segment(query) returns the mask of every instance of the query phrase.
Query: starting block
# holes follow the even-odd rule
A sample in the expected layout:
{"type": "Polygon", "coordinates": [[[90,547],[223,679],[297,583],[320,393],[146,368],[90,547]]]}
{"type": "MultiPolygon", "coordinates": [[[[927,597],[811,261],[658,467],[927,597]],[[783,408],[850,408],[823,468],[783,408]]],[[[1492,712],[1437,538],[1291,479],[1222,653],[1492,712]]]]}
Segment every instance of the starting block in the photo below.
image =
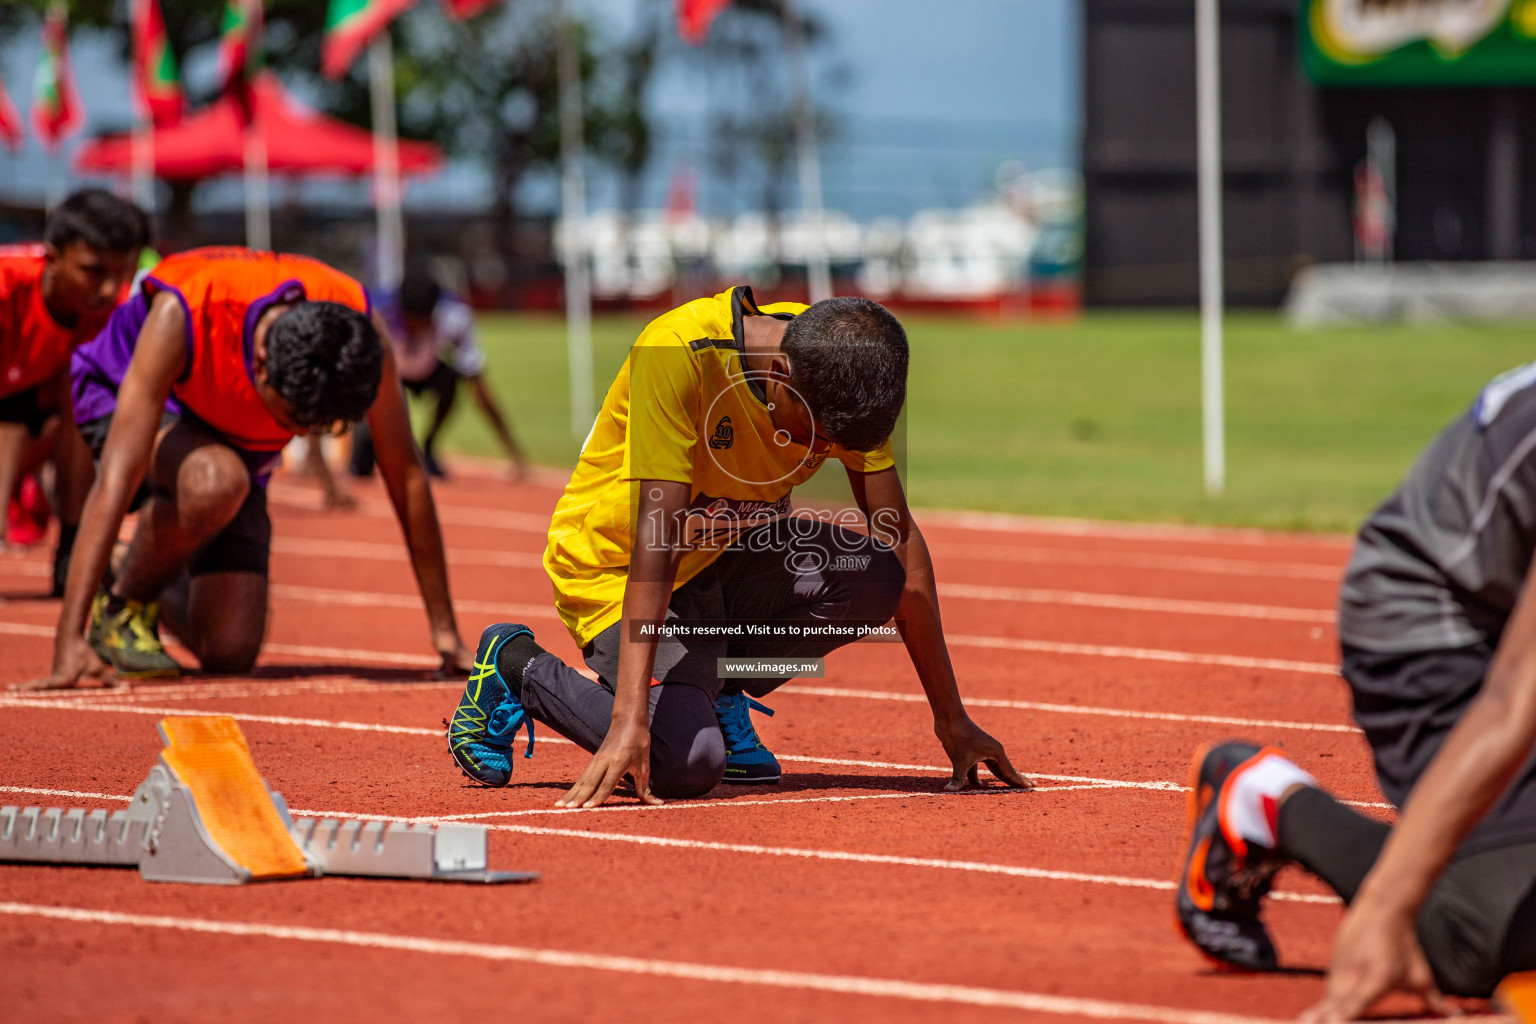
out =
{"type": "Polygon", "coordinates": [[[293,820],[281,795],[271,791],[257,771],[245,739],[234,719],[224,716],[163,718],[158,728],[165,745],[159,761],[136,790],[126,811],[0,806],[0,862],[135,866],[146,880],[231,885],[260,880],[337,875],[484,883],[532,881],[539,873],[490,871],[487,866],[488,831],[484,826],[302,818],[293,820]]]}
{"type": "Polygon", "coordinates": [[[1512,1014],[1523,1024],[1536,1024],[1536,971],[1509,975],[1504,979],[1497,990],[1495,999],[1506,1011],[1512,1014]]]}

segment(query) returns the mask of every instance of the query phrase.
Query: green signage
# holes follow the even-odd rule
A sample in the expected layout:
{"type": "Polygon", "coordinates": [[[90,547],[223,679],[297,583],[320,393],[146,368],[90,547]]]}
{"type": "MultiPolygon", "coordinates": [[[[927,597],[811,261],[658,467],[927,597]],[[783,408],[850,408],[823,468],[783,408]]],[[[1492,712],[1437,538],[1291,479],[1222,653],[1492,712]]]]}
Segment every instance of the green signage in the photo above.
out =
{"type": "Polygon", "coordinates": [[[1300,0],[1301,53],[1305,69],[1312,82],[1325,86],[1536,85],[1536,0],[1300,0]]]}

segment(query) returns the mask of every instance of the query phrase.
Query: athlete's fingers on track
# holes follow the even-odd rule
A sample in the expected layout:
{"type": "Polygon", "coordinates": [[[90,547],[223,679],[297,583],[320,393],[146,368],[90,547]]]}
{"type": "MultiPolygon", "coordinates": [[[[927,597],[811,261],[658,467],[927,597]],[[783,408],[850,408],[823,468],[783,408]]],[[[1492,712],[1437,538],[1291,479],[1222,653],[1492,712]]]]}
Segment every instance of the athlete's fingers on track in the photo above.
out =
{"type": "Polygon", "coordinates": [[[1009,787],[1028,790],[1034,788],[1035,784],[1032,780],[1018,772],[1011,763],[1005,753],[1000,753],[996,758],[989,758],[983,761],[995,777],[1006,783],[1009,787]]]}
{"type": "Polygon", "coordinates": [[[649,782],[649,764],[638,766],[628,774],[634,785],[637,797],[644,803],[652,805],[660,805],[664,802],[653,794],[649,782]]]}

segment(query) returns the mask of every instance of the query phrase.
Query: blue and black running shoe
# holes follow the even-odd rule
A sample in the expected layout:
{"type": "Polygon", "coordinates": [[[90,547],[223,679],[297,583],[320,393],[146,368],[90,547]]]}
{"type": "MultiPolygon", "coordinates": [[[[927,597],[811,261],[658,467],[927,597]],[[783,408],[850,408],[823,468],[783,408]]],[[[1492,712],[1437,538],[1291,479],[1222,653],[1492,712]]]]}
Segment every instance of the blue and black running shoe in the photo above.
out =
{"type": "Polygon", "coordinates": [[[758,736],[752,723],[750,711],[756,710],[773,717],[775,711],[739,692],[733,695],[721,694],[715,702],[714,709],[724,737],[727,750],[727,760],[723,781],[732,784],[777,784],[781,777],[780,765],[775,757],[764,745],[758,736]]]}
{"type": "Polygon", "coordinates": [[[499,623],[489,627],[482,633],[476,653],[475,664],[460,702],[448,724],[447,735],[451,756],[466,776],[486,787],[504,787],[509,783],[512,773],[512,741],[519,729],[526,726],[528,734],[527,758],[533,755],[533,724],[497,669],[497,654],[507,641],[519,635],[533,636],[531,630],[521,624],[499,623]]]}

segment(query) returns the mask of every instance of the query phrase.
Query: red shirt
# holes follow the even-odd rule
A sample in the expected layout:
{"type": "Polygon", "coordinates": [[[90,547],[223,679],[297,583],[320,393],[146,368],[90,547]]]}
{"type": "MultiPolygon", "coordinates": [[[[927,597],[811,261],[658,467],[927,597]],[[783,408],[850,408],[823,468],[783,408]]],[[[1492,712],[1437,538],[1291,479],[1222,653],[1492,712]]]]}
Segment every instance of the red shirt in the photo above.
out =
{"type": "Polygon", "coordinates": [[[7,397],[38,386],[68,367],[73,350],[99,333],[110,315],[111,309],[82,316],[74,327],[68,327],[55,320],[43,301],[42,280],[45,263],[45,248],[40,244],[0,246],[0,397],[7,397]]]}
{"type": "Polygon", "coordinates": [[[353,279],[316,260],[301,256],[263,252],[233,247],[194,249],[163,260],[142,283],[147,299],[164,290],[176,294],[186,317],[188,367],[173,387],[171,397],[236,447],[255,452],[277,452],[295,435],[275,420],[256,388],[252,367],[255,324],[270,305],[308,300],[336,302],[367,314],[370,306],[364,288],[353,279]]]}

